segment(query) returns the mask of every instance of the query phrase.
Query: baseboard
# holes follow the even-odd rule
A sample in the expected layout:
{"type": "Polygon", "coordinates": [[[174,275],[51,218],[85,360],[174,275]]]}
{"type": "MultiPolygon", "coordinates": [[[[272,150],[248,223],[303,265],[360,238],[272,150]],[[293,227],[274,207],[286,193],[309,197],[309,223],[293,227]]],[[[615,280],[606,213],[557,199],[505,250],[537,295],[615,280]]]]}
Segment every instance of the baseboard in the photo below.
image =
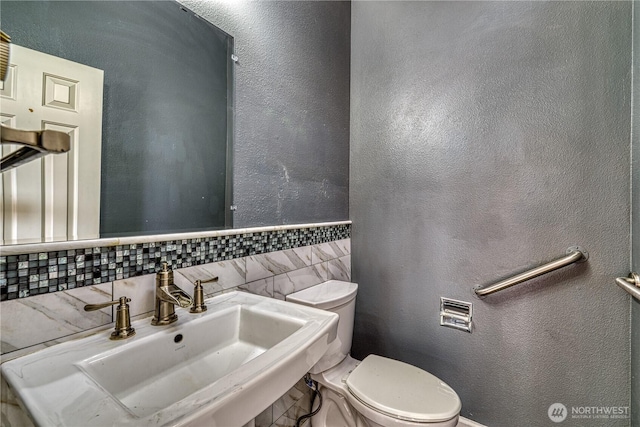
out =
{"type": "Polygon", "coordinates": [[[488,427],[481,424],[471,420],[465,418],[461,416],[460,415],[457,427],[488,427]]]}

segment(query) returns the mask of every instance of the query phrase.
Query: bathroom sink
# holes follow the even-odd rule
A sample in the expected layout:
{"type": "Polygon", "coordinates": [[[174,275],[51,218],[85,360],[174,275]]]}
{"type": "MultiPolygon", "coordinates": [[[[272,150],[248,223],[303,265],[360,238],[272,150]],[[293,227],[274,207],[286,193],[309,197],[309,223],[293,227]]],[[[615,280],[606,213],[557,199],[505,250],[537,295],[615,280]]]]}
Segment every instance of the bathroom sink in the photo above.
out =
{"type": "Polygon", "coordinates": [[[76,365],[135,415],[142,417],[155,413],[168,406],[215,382],[276,345],[301,328],[304,323],[299,319],[279,315],[272,312],[262,312],[236,305],[186,323],[179,331],[162,330],[145,340],[134,341],[128,346],[119,347],[80,362],[76,365]]]}
{"type": "Polygon", "coordinates": [[[38,425],[84,426],[101,425],[241,426],[252,419],[288,390],[319,360],[335,337],[338,316],[328,312],[273,299],[234,291],[207,300],[208,311],[194,315],[183,309],[177,309],[179,320],[170,326],[151,326],[148,318],[133,323],[137,335],[123,341],[110,341],[108,331],[83,339],[64,343],[2,364],[2,374],[38,425]]]}

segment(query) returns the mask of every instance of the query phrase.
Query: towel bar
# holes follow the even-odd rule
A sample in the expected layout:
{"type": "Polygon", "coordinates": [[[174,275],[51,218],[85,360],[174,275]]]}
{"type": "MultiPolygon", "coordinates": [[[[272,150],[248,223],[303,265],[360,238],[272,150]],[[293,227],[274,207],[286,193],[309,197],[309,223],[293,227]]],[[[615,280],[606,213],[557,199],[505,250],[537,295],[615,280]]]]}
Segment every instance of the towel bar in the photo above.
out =
{"type": "Polygon", "coordinates": [[[494,293],[512,286],[529,280],[574,263],[588,260],[588,253],[579,247],[572,247],[567,250],[567,255],[550,262],[511,277],[486,287],[477,286],[473,289],[477,296],[485,296],[494,293]]]}

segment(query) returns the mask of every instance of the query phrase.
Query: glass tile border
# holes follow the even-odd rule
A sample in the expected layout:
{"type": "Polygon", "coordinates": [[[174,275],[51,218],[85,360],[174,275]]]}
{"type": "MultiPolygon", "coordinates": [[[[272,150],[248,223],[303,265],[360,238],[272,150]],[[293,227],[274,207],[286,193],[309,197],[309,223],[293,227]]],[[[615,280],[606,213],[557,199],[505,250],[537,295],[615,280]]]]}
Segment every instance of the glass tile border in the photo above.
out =
{"type": "Polygon", "coordinates": [[[160,269],[162,263],[166,262],[175,269],[318,244],[349,238],[351,233],[351,224],[335,225],[240,233],[220,236],[183,239],[109,246],[104,246],[0,256],[0,302],[93,285],[154,273],[160,269]]]}

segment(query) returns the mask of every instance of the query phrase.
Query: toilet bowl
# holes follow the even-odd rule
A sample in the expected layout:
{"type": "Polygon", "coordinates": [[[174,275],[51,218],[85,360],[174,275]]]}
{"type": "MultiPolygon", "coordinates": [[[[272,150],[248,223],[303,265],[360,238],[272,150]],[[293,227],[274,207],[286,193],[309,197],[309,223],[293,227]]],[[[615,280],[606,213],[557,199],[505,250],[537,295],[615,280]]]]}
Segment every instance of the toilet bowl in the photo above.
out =
{"type": "Polygon", "coordinates": [[[361,362],[349,356],[352,339],[357,284],[343,281],[332,280],[286,296],[288,301],[336,312],[340,315],[337,337],[325,354],[310,371],[312,377],[320,386],[319,390],[323,397],[322,407],[312,419],[313,427],[455,427],[458,421],[461,405],[460,399],[452,388],[431,374],[417,367],[395,360],[375,355],[369,355],[361,362]]]}

